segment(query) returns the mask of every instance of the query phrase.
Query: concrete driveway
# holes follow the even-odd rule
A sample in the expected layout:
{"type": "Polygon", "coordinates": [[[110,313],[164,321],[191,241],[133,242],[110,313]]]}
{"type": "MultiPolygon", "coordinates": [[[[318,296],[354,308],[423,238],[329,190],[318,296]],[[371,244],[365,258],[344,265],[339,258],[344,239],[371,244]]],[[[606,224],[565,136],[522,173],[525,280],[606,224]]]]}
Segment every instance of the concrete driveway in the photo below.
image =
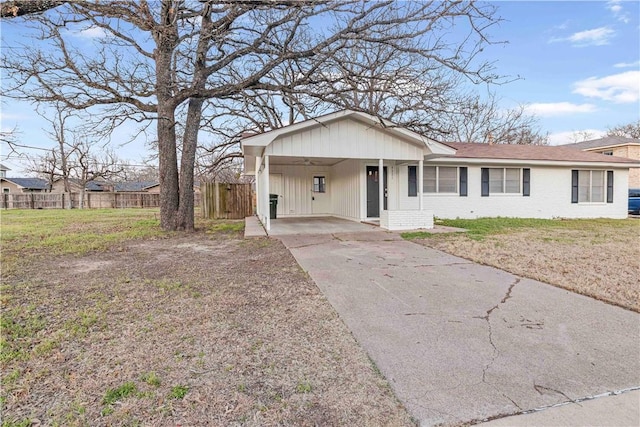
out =
{"type": "MultiPolygon", "coordinates": [[[[316,283],[392,386],[397,396],[421,425],[453,425],[513,414],[640,387],[640,315],[536,281],[523,278],[402,240],[395,233],[376,232],[315,235],[288,235],[279,237],[316,283]]],[[[640,421],[638,405],[630,412],[637,425],[640,421]]]]}

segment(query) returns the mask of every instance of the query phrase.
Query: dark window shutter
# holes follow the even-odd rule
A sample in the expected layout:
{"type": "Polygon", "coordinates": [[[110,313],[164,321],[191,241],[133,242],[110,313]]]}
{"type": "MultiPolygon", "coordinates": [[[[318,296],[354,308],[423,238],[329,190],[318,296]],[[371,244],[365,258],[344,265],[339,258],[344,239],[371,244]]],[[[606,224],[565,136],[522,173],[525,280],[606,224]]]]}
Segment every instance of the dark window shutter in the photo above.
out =
{"type": "Polygon", "coordinates": [[[530,196],[530,169],[528,168],[524,168],[523,171],[523,196],[530,196]]]}
{"type": "Polygon", "coordinates": [[[459,195],[461,196],[465,196],[465,198],[468,194],[468,168],[466,167],[460,167],[459,170],[459,195]]]}
{"type": "Polygon", "coordinates": [[[417,166],[408,166],[408,196],[411,197],[416,197],[417,195],[417,166]]]}
{"type": "Polygon", "coordinates": [[[482,168],[481,171],[481,196],[485,197],[490,195],[489,194],[489,169],[487,168],[482,168]]]}
{"type": "Polygon", "coordinates": [[[572,177],[571,198],[571,203],[578,203],[578,170],[572,170],[572,177]]]}
{"type": "Polygon", "coordinates": [[[613,203],[614,179],[614,175],[613,171],[607,171],[607,203],[613,203]]]}

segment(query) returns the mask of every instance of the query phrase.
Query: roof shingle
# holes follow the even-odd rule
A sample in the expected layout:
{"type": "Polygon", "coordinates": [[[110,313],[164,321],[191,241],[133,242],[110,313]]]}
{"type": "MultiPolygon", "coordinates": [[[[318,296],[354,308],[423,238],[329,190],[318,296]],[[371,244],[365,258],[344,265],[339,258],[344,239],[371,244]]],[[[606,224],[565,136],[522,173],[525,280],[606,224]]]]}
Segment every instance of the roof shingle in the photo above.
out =
{"type": "Polygon", "coordinates": [[[504,144],[460,143],[447,143],[443,143],[457,150],[454,156],[456,158],[506,159],[511,160],[533,160],[567,162],[591,162],[614,163],[633,163],[638,164],[638,161],[620,157],[610,156],[599,153],[586,152],[563,146],[516,145],[504,144]]]}

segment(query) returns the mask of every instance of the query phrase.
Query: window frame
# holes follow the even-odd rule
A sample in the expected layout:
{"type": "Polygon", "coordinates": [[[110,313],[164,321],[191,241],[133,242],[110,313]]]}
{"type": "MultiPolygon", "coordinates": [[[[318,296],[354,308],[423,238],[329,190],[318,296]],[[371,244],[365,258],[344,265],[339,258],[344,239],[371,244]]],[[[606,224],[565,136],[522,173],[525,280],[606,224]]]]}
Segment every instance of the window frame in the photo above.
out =
{"type": "Polygon", "coordinates": [[[409,165],[407,169],[407,175],[408,185],[407,189],[408,193],[408,197],[417,197],[418,191],[418,165],[409,165]],[[412,174],[412,169],[413,171],[413,177],[412,174]]]}
{"type": "Polygon", "coordinates": [[[573,191],[572,198],[572,203],[585,205],[594,204],[604,204],[613,202],[613,175],[612,171],[601,169],[574,169],[572,172],[572,187],[573,191]],[[601,177],[599,184],[600,192],[600,199],[595,201],[593,200],[594,180],[593,176],[594,172],[598,172],[601,177]],[[586,173],[588,173],[588,185],[583,185],[584,179],[579,179],[586,173]],[[584,200],[582,191],[580,189],[586,187],[587,189],[587,200],[584,200]]]}
{"type": "Polygon", "coordinates": [[[316,193],[326,193],[326,176],[324,175],[318,175],[313,177],[313,192],[316,193]]]}
{"type": "Polygon", "coordinates": [[[431,195],[431,194],[454,195],[459,195],[460,189],[460,167],[456,166],[425,165],[423,167],[423,194],[431,195]],[[455,185],[455,191],[441,191],[440,168],[454,169],[455,173],[454,183],[455,185]],[[427,178],[426,168],[435,168],[436,175],[435,176],[435,191],[429,191],[425,181],[427,178]]]}
{"type": "MultiPolygon", "coordinates": [[[[529,196],[528,192],[524,191],[525,184],[524,180],[525,176],[525,170],[530,168],[506,167],[484,167],[482,169],[487,171],[485,176],[481,175],[481,181],[485,179],[487,180],[486,187],[482,192],[485,197],[492,195],[503,196],[529,196]],[[516,180],[512,179],[509,182],[517,182],[518,187],[518,191],[507,191],[508,188],[508,170],[517,171],[518,175],[516,180]],[[492,187],[492,171],[501,171],[501,186],[499,191],[492,187]]],[[[530,185],[530,171],[529,173],[527,184],[530,185]]]]}

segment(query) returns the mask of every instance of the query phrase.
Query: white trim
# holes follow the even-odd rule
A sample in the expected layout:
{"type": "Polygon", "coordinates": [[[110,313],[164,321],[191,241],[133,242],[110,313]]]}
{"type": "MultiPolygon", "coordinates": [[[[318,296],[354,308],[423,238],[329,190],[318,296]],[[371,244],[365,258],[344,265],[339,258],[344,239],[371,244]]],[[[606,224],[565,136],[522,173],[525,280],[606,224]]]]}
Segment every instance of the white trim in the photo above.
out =
{"type": "Polygon", "coordinates": [[[480,158],[437,157],[426,159],[426,165],[433,163],[454,164],[459,165],[482,165],[488,167],[495,165],[512,165],[533,166],[538,166],[563,167],[567,166],[572,167],[603,168],[609,168],[628,169],[634,167],[640,167],[640,162],[636,163],[620,163],[598,162],[592,162],[578,161],[580,162],[564,161],[536,160],[504,159],[480,158]]]}
{"type": "Polygon", "coordinates": [[[384,209],[384,191],[385,187],[384,170],[384,161],[381,157],[378,162],[379,184],[379,217],[382,217],[382,213],[384,209]]]}
{"type": "Polygon", "coordinates": [[[265,191],[267,203],[266,225],[266,232],[270,231],[270,203],[269,188],[270,184],[269,182],[270,178],[269,171],[269,157],[267,154],[264,158],[264,169],[263,174],[265,174],[265,191]]]}
{"type": "Polygon", "coordinates": [[[424,190],[423,180],[424,170],[423,171],[424,166],[424,162],[421,158],[421,160],[419,160],[418,173],[418,188],[419,206],[419,210],[422,211],[424,210],[423,189],[424,190]]]}

